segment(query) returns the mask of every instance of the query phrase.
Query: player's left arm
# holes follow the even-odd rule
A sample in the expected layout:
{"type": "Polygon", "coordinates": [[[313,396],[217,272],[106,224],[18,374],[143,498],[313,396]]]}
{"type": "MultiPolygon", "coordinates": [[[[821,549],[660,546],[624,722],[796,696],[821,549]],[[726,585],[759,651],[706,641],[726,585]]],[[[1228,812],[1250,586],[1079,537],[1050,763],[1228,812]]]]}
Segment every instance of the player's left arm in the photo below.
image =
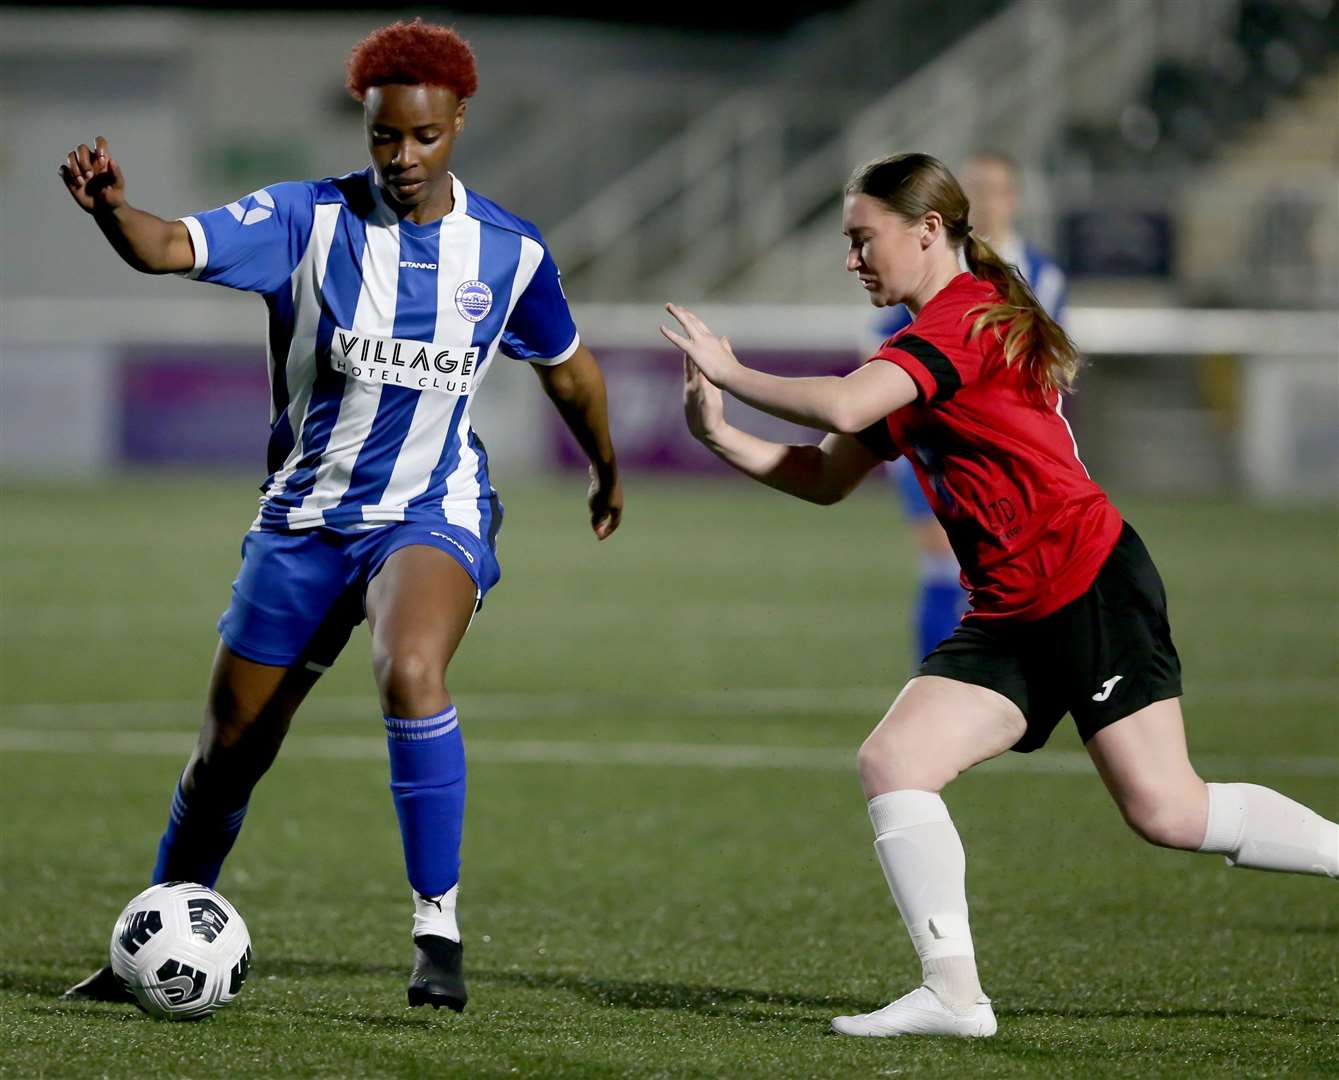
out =
{"type": "Polygon", "coordinates": [[[538,258],[537,265],[509,317],[499,346],[502,354],[531,363],[545,391],[590,461],[591,482],[588,493],[591,527],[600,541],[609,537],[620,525],[624,499],[608,423],[606,389],[602,373],[591,351],[581,343],[562,286],[558,267],[538,236],[523,240],[528,255],[538,258]]]}
{"type": "Polygon", "coordinates": [[[696,315],[671,303],[666,309],[680,322],[682,334],[661,326],[664,337],[683,351],[705,378],[744,403],[782,419],[835,434],[856,434],[880,419],[916,400],[921,392],[909,373],[893,364],[866,364],[845,376],[831,376],[792,378],[772,375],[746,367],[735,355],[727,339],[714,335],[696,315]]]}
{"type": "Polygon", "coordinates": [[[609,431],[606,388],[601,371],[593,355],[585,345],[579,345],[566,361],[556,365],[532,365],[545,391],[590,461],[591,482],[588,497],[592,529],[599,540],[604,540],[619,527],[623,505],[623,498],[615,454],[609,431]]]}

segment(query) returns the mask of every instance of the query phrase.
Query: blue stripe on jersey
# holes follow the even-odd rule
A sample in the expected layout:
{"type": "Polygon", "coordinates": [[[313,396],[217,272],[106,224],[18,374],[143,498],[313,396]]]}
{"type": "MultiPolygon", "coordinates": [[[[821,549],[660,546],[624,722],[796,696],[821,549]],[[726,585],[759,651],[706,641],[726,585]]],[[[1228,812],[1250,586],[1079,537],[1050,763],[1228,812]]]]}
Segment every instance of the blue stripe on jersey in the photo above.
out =
{"type": "Polygon", "coordinates": [[[494,294],[493,304],[488,314],[475,325],[471,344],[487,348],[501,331],[511,306],[511,296],[521,251],[521,235],[480,222],[479,278],[492,287],[494,294]]]}
{"type": "MultiPolygon", "coordinates": [[[[326,514],[326,521],[332,523],[342,520],[344,508],[378,504],[390,480],[421,396],[420,390],[383,385],[369,436],[359,451],[348,487],[335,510],[326,514]]],[[[401,221],[399,250],[400,266],[392,337],[432,343],[436,327],[438,290],[438,262],[440,255],[440,226],[429,236],[412,236],[401,221]],[[420,264],[408,268],[405,263],[420,264]]]]}
{"type": "Polygon", "coordinates": [[[470,444],[477,456],[479,461],[476,477],[480,492],[478,500],[480,515],[480,537],[485,539],[490,548],[495,548],[497,535],[500,530],[503,515],[499,498],[489,479],[487,453],[482,441],[472,429],[469,435],[470,444]]]}
{"type": "MultiPolygon", "coordinates": [[[[471,344],[486,350],[500,332],[511,304],[511,295],[520,254],[521,238],[519,234],[481,222],[480,231],[479,278],[493,287],[494,297],[490,312],[474,327],[471,344]]],[[[462,443],[459,437],[459,423],[468,395],[461,398],[452,415],[449,431],[426,492],[434,501],[441,498],[439,493],[447,479],[459,465],[462,443]]],[[[483,509],[483,489],[490,486],[481,462],[482,477],[480,499],[481,514],[483,509]]],[[[481,535],[486,527],[481,517],[481,535]]]]}
{"type": "Polygon", "coordinates": [[[331,345],[336,325],[352,327],[362,286],[361,264],[366,242],[366,221],[345,206],[341,210],[328,257],[321,292],[322,301],[315,348],[316,375],[302,430],[302,455],[300,463],[275,501],[282,505],[267,504],[262,511],[262,523],[282,527],[286,526],[288,510],[299,502],[313,487],[320,460],[338,418],[346,382],[344,375],[332,369],[330,361],[331,345]]]}
{"type": "Polygon", "coordinates": [[[430,480],[424,494],[413,502],[441,503],[446,481],[458,466],[460,457],[460,443],[456,435],[469,397],[461,395],[453,409],[442,453],[432,472],[430,480]]]}
{"type": "Polygon", "coordinates": [[[294,444],[294,435],[287,413],[290,397],[286,368],[295,322],[295,312],[291,279],[279,289],[264,296],[268,312],[268,339],[273,365],[271,372],[271,402],[273,421],[267,451],[267,469],[272,474],[281,468],[294,444]]]}

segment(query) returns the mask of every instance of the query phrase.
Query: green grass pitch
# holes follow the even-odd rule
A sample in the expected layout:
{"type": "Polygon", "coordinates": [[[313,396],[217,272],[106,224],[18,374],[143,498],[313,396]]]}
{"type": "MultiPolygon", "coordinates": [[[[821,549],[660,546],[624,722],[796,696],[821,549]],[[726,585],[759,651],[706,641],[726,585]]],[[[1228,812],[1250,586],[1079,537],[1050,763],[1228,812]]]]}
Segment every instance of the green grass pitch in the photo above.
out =
{"type": "MultiPolygon", "coordinates": [[[[211,649],[255,493],[250,478],[150,475],[85,486],[8,485],[0,505],[0,1069],[3,1077],[1076,1077],[1322,1076],[1339,1074],[1339,882],[1228,870],[1220,859],[1150,849],[1125,830],[1066,722],[1046,750],[968,774],[946,792],[968,852],[968,884],[983,980],[999,1011],[1000,1035],[985,1041],[853,1040],[827,1034],[830,1015],[876,1007],[916,984],[915,958],[881,880],[854,771],[854,749],[905,679],[915,556],[892,500],[878,484],[837,508],[812,508],[739,480],[695,485],[628,478],[625,527],[598,546],[585,527],[580,481],[504,483],[503,580],[470,633],[451,675],[471,763],[461,911],[472,1002],[464,1016],[404,1008],[410,917],[364,630],[302,711],[280,761],[260,788],[219,886],[248,919],[257,957],[239,1002],[203,1024],[163,1025],[127,1007],[62,1004],[58,992],[104,960],[113,917],[146,880],[176,774],[194,737],[211,649]]],[[[1266,782],[1334,817],[1339,810],[1339,522],[1333,512],[1120,499],[1164,574],[1186,677],[1190,745],[1206,777],[1266,782]]]]}

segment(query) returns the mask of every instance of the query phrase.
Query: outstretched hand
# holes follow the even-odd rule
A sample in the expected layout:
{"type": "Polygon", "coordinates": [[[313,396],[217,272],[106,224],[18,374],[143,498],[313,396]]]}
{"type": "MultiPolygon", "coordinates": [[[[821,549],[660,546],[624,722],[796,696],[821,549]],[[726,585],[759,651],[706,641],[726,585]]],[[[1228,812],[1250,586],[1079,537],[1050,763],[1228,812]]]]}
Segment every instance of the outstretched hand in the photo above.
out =
{"type": "Polygon", "coordinates": [[[102,136],[98,136],[93,147],[81,144],[69,153],[59,172],[72,198],[86,212],[93,213],[113,211],[125,205],[125,179],[117,162],[111,157],[107,140],[102,136]]]}
{"type": "Polygon", "coordinates": [[[663,336],[681,350],[703,376],[716,387],[726,386],[731,374],[741,366],[726,338],[717,336],[691,311],[671,303],[666,305],[666,309],[679,323],[684,333],[675,332],[662,325],[659,329],[663,336]]]}

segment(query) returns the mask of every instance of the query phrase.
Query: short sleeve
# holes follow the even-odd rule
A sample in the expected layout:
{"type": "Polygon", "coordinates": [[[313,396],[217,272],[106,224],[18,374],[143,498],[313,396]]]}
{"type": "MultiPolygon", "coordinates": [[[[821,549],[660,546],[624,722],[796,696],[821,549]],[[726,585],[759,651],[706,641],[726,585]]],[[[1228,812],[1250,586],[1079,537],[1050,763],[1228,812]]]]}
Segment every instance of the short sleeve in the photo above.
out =
{"type": "Polygon", "coordinates": [[[927,339],[916,334],[904,333],[880,347],[872,359],[891,362],[903,368],[912,378],[920,392],[918,400],[926,404],[950,400],[964,384],[964,364],[954,362],[944,350],[927,339]]]}
{"type": "Polygon", "coordinates": [[[186,276],[246,291],[270,294],[287,281],[304,253],[312,230],[315,200],[312,186],[301,182],[285,182],[258,190],[220,208],[182,218],[194,247],[195,263],[186,276]]]}
{"type": "Polygon", "coordinates": [[[580,340],[561,284],[559,270],[546,247],[539,265],[513,310],[502,336],[499,350],[511,358],[543,365],[557,365],[569,359],[577,350],[580,340]]]}

